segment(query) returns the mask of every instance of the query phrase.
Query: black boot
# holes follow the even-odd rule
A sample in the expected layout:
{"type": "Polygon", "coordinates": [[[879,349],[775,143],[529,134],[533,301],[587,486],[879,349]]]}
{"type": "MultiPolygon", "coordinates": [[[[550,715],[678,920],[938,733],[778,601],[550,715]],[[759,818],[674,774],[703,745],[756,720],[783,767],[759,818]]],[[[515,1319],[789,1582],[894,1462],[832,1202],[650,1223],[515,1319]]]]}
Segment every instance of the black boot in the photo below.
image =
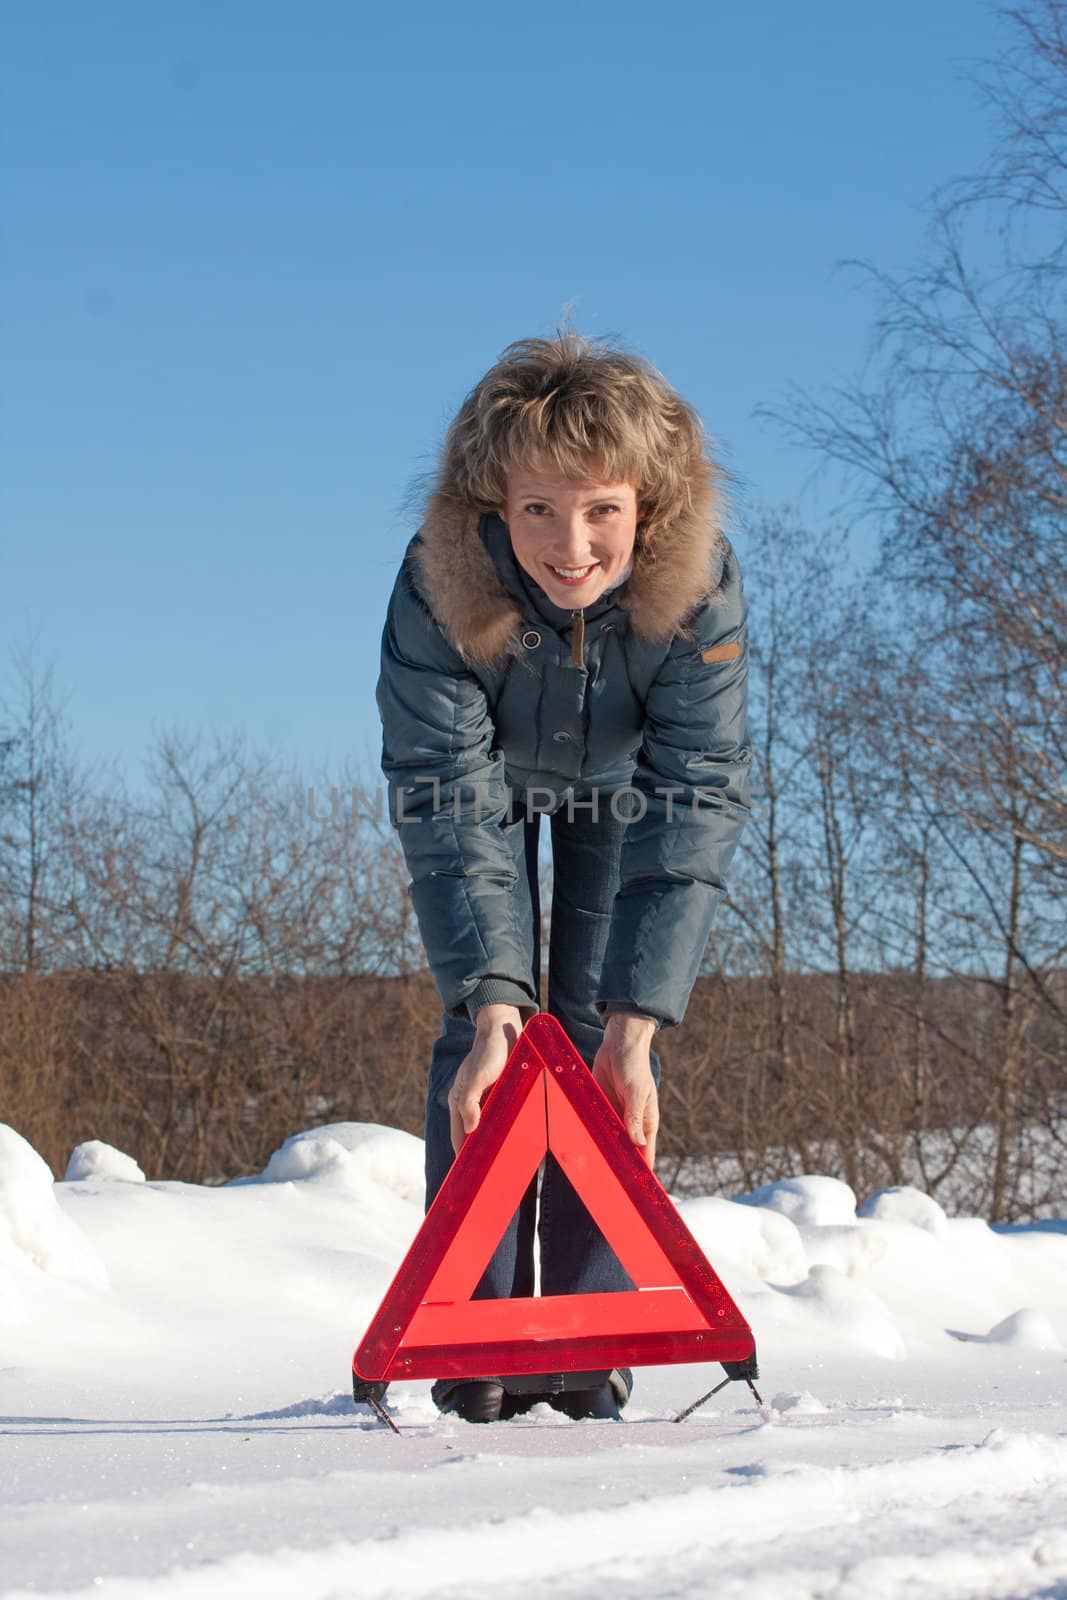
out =
{"type": "Polygon", "coordinates": [[[621,1417],[619,1405],[612,1385],[608,1380],[592,1388],[566,1390],[546,1396],[549,1405],[573,1420],[593,1419],[620,1421],[621,1417]]]}
{"type": "Polygon", "coordinates": [[[510,1420],[517,1416],[525,1415],[536,1404],[547,1397],[538,1393],[529,1393],[515,1394],[505,1391],[501,1404],[501,1420],[510,1420]]]}
{"type": "Polygon", "coordinates": [[[500,1420],[502,1403],[505,1391],[501,1383],[492,1379],[461,1381],[434,1398],[441,1413],[455,1415],[470,1423],[486,1423],[500,1420]]]}

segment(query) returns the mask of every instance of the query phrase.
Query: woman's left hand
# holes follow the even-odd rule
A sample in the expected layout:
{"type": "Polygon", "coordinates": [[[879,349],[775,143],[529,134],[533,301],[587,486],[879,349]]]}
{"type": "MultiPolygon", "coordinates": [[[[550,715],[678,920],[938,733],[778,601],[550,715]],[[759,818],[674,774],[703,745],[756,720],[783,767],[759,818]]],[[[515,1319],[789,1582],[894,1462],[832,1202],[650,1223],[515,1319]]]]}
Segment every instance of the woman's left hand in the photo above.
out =
{"type": "Polygon", "coordinates": [[[629,1136],[651,1169],[654,1165],[656,1140],[659,1120],[657,1092],[650,1061],[651,1042],[655,1032],[655,1021],[635,1014],[616,1013],[607,1018],[603,1042],[594,1059],[593,1076],[622,1120],[629,1136]]]}

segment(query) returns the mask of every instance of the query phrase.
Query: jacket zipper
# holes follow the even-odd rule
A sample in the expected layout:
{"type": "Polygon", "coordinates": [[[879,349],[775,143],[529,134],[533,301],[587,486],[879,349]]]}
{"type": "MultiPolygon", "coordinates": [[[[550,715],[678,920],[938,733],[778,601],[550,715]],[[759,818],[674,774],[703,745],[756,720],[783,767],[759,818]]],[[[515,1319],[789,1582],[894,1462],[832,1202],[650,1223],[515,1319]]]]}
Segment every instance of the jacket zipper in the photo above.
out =
{"type": "Polygon", "coordinates": [[[573,666],[580,667],[584,666],[584,609],[579,609],[572,612],[572,647],[571,660],[573,666]]]}

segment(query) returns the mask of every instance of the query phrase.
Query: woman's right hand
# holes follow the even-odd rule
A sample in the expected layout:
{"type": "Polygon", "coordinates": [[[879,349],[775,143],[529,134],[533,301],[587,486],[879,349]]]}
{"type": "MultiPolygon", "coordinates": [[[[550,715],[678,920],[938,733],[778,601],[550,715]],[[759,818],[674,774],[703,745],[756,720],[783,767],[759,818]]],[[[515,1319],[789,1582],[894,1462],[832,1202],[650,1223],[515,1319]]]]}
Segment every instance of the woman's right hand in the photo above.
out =
{"type": "Polygon", "coordinates": [[[461,1063],[448,1097],[452,1144],[457,1155],[467,1136],[475,1131],[480,1121],[482,1101],[500,1076],[523,1027],[521,1012],[517,1007],[493,1003],[479,1010],[475,1017],[476,1038],[474,1046],[461,1063]]]}

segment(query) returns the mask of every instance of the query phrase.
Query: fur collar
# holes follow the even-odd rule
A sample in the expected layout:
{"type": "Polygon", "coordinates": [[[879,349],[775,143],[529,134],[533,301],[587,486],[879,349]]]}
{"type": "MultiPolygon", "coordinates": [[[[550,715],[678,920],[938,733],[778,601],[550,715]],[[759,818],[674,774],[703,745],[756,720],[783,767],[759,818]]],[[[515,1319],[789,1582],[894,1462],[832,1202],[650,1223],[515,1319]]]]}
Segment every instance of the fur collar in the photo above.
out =
{"type": "MultiPolygon", "coordinates": [[[[447,489],[439,486],[430,499],[426,516],[413,550],[419,587],[431,611],[462,658],[469,663],[496,668],[520,651],[519,636],[525,621],[518,600],[505,584],[482,535],[481,513],[447,489]]],[[[628,612],[632,629],[649,643],[664,645],[685,629],[685,620],[721,592],[727,547],[720,523],[721,507],[714,476],[711,471],[684,513],[649,537],[639,528],[629,580],[611,593],[610,600],[628,612]]]]}

